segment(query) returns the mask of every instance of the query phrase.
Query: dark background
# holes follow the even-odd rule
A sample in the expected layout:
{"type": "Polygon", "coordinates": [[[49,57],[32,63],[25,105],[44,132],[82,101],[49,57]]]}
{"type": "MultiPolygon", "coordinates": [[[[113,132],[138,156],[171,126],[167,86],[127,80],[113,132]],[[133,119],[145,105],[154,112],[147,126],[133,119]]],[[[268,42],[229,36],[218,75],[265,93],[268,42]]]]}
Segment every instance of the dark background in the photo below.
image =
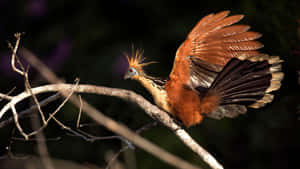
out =
{"type": "MultiPolygon", "coordinates": [[[[151,0],[137,1],[130,0],[110,1],[91,0],[87,1],[61,0],[0,0],[0,93],[6,93],[16,85],[15,94],[23,90],[23,79],[11,70],[9,63],[10,55],[7,45],[7,40],[14,42],[13,33],[18,32],[25,32],[20,45],[28,48],[37,55],[61,77],[71,84],[77,76],[81,83],[108,86],[133,90],[152,101],[150,94],[138,82],[122,80],[126,67],[126,60],[122,53],[130,50],[133,43],[136,48],[144,48],[146,59],[160,62],[147,67],[148,72],[155,76],[167,76],[171,69],[176,50],[199,19],[210,13],[225,10],[231,10],[233,14],[246,14],[241,23],[251,25],[251,30],[261,32],[264,36],[259,40],[266,46],[260,51],[273,55],[279,55],[284,60],[283,67],[285,74],[282,88],[275,95],[274,102],[259,110],[251,110],[246,114],[234,119],[227,119],[219,120],[205,119],[202,124],[186,129],[190,134],[228,169],[268,169],[299,168],[300,138],[299,132],[300,128],[299,113],[299,89],[297,71],[300,67],[300,43],[297,30],[300,17],[300,1],[296,0],[287,1],[283,0],[244,0],[236,1],[230,0],[186,1],[155,1],[151,0]]],[[[48,141],[47,143],[51,157],[75,162],[88,166],[96,165],[100,167],[106,167],[104,159],[108,151],[118,152],[122,145],[119,140],[113,140],[99,141],[92,143],[84,141],[80,138],[69,136],[56,125],[51,123],[45,131],[46,138],[61,137],[60,141],[48,141]]],[[[118,99],[102,96],[84,95],[87,100],[107,115],[134,130],[152,121],[142,110],[135,105],[118,99]]],[[[159,126],[142,133],[142,135],[168,151],[181,157],[192,163],[208,168],[199,157],[186,147],[173,133],[163,126],[159,126]]],[[[130,155],[136,159],[137,168],[144,169],[173,168],[138,148],[130,155]]],[[[35,142],[13,141],[11,148],[14,155],[37,155],[35,142]]],[[[71,127],[75,126],[77,110],[69,103],[57,116],[71,127]]],[[[0,151],[2,155],[6,154],[5,146],[9,145],[14,124],[1,128],[0,151]]],[[[99,126],[84,128],[89,132],[99,136],[108,136],[114,134],[99,126]]],[[[32,81],[40,81],[38,74],[31,68],[30,77],[32,81]]],[[[11,168],[9,160],[1,159],[0,168],[11,168]]],[[[85,123],[93,123],[85,115],[82,120],[85,123]]],[[[126,161],[126,156],[120,154],[119,161],[126,161]]],[[[26,103],[20,105],[19,109],[25,108],[26,103]]],[[[22,163],[22,160],[16,160],[13,164],[22,163]]],[[[21,121],[26,127],[26,119],[21,121]]],[[[21,137],[17,133],[14,137],[21,137]]]]}

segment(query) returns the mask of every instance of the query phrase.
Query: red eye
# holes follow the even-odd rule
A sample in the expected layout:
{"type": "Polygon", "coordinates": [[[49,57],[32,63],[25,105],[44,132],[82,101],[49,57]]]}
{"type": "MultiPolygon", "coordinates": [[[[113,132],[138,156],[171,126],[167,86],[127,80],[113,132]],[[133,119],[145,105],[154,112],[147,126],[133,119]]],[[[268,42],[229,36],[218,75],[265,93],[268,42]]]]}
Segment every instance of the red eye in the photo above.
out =
{"type": "Polygon", "coordinates": [[[129,69],[129,72],[133,72],[133,70],[131,69],[129,69]]]}

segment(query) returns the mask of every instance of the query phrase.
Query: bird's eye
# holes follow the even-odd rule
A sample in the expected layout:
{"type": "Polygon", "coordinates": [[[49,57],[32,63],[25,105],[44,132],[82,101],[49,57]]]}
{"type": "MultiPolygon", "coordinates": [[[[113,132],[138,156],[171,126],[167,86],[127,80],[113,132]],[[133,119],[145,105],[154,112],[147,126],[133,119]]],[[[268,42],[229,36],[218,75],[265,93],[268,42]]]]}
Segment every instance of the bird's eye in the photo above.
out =
{"type": "Polygon", "coordinates": [[[138,73],[135,69],[135,68],[130,67],[127,71],[127,73],[128,77],[132,77],[133,76],[138,75],[138,73]]]}

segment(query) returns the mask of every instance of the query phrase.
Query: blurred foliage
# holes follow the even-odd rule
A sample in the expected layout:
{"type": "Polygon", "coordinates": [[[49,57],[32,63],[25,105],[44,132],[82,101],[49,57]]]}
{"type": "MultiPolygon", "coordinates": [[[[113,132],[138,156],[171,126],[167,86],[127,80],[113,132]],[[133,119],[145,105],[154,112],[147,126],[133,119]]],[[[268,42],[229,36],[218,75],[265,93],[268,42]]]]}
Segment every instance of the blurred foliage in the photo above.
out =
{"type": "MultiPolygon", "coordinates": [[[[133,81],[124,81],[122,77],[126,69],[126,63],[122,52],[130,50],[132,44],[145,50],[145,56],[150,60],[159,61],[146,69],[156,76],[167,76],[171,69],[176,50],[199,19],[210,13],[225,10],[231,10],[233,14],[245,14],[242,24],[250,24],[253,30],[263,33],[263,37],[259,40],[266,45],[261,51],[273,55],[279,55],[284,59],[283,70],[285,74],[282,89],[277,92],[274,102],[259,110],[250,110],[247,114],[234,119],[213,120],[208,118],[200,125],[187,129],[195,139],[217,158],[226,168],[263,169],[290,168],[299,166],[297,155],[300,151],[300,123],[297,112],[300,98],[299,87],[297,83],[297,71],[300,67],[300,43],[297,30],[299,26],[297,22],[300,17],[300,1],[296,0],[287,1],[281,0],[244,0],[236,1],[232,0],[224,1],[220,0],[198,1],[187,0],[183,1],[155,1],[151,0],[137,1],[131,0],[109,1],[91,0],[87,1],[57,0],[0,0],[0,55],[1,93],[6,93],[16,85],[15,94],[23,90],[23,80],[10,69],[9,62],[9,51],[7,47],[7,40],[14,41],[13,34],[17,32],[26,32],[22,40],[21,45],[31,50],[36,54],[61,77],[71,83],[76,77],[80,77],[82,83],[99,85],[129,89],[141,94],[148,99],[152,100],[151,96],[141,85],[133,81]]],[[[102,167],[106,165],[105,155],[109,150],[118,151],[122,145],[119,140],[108,140],[91,143],[78,138],[66,135],[58,126],[51,124],[45,131],[47,138],[62,136],[62,140],[47,142],[51,157],[72,161],[83,164],[94,164],[102,167]]],[[[131,128],[136,129],[152,121],[140,108],[133,104],[114,98],[89,95],[83,97],[107,115],[131,128]]],[[[161,125],[141,134],[161,147],[191,162],[208,168],[201,159],[178,140],[171,131],[161,125]]],[[[135,156],[138,169],[171,168],[171,167],[140,149],[135,149],[135,156]]],[[[37,154],[34,142],[13,141],[12,149],[15,154],[37,154]]],[[[77,110],[69,103],[57,116],[69,125],[74,127],[77,110]]],[[[13,128],[12,124],[1,129],[0,152],[5,153],[5,147],[9,144],[10,134],[13,128]]],[[[114,135],[100,126],[95,126],[85,129],[98,136],[114,135]]],[[[31,68],[31,79],[38,82],[41,77],[31,68]]],[[[4,160],[0,160],[0,167],[10,164],[4,160]]],[[[83,123],[91,123],[90,119],[84,116],[83,123]]],[[[125,161],[124,153],[119,157],[119,161],[125,161]]],[[[19,109],[27,107],[25,102],[19,109]]],[[[26,119],[21,123],[26,126],[26,119]]]]}

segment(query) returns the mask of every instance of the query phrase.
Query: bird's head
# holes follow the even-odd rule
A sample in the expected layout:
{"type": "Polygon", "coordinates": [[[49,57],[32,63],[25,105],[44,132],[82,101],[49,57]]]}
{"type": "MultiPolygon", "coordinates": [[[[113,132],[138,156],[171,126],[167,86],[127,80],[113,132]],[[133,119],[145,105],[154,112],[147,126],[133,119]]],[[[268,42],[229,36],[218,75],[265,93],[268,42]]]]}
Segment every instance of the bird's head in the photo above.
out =
{"type": "Polygon", "coordinates": [[[153,63],[156,63],[154,62],[149,62],[143,63],[145,59],[145,57],[143,57],[143,50],[135,50],[137,51],[132,50],[130,57],[129,54],[125,54],[125,55],[127,59],[128,63],[129,66],[125,75],[124,74],[124,79],[136,79],[140,77],[145,75],[144,70],[143,72],[143,67],[153,63]]]}

